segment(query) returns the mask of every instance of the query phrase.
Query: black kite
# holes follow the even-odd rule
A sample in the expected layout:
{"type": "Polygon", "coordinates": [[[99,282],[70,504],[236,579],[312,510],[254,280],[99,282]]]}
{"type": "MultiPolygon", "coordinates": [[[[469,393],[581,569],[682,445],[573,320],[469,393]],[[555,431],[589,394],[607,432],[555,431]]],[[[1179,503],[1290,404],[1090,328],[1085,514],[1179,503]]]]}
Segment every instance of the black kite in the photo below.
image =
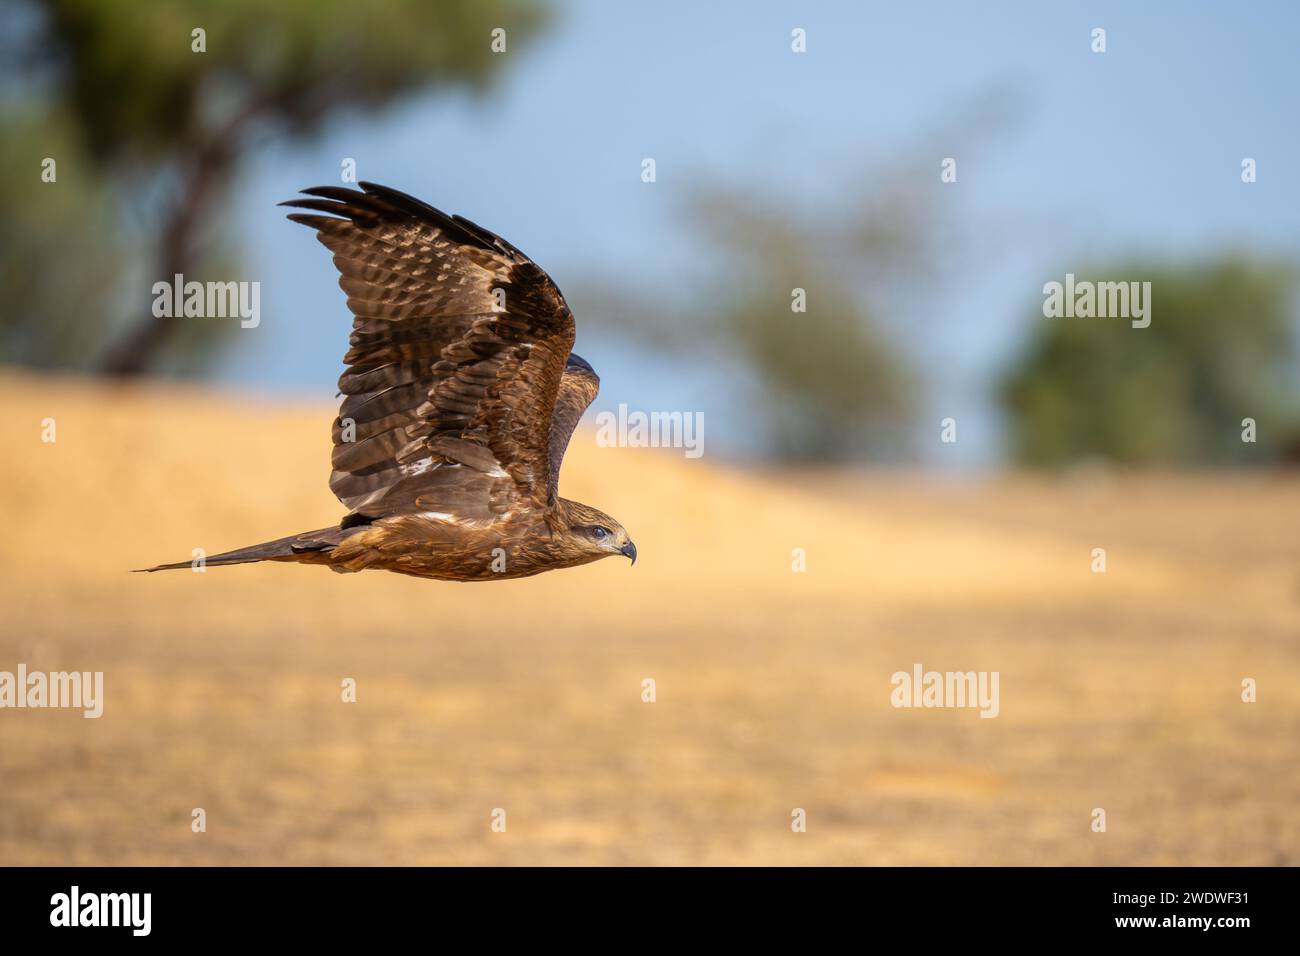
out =
{"type": "MultiPolygon", "coordinates": [[[[515,578],[588,563],[617,553],[636,561],[636,549],[619,522],[592,507],[557,496],[560,463],[578,420],[597,394],[599,380],[591,365],[570,351],[575,338],[575,321],[558,288],[543,270],[504,239],[460,216],[450,216],[397,190],[360,182],[360,190],[318,186],[284,205],[329,215],[292,213],[288,218],[311,227],[332,253],[354,322],[339,388],[344,397],[334,425],[331,488],[349,511],[339,525],[207,557],[209,567],[271,560],[323,565],[341,572],[380,569],[421,577],[462,581],[515,578]]],[[[190,567],[189,561],[146,569],[151,571],[190,567]]]]}

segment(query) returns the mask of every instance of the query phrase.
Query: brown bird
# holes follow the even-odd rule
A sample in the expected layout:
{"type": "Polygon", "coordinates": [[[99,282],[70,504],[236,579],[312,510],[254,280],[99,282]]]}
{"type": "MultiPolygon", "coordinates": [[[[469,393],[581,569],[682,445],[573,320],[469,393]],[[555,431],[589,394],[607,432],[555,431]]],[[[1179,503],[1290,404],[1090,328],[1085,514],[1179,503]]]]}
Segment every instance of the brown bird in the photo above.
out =
{"type": "MultiPolygon", "coordinates": [[[[208,567],[271,560],[323,565],[342,572],[378,569],[440,580],[481,581],[523,577],[621,554],[636,562],[636,549],[623,527],[606,513],[556,494],[561,461],[578,420],[597,394],[600,379],[588,363],[570,351],[575,339],[575,321],[559,289],[544,271],[508,242],[465,218],[451,216],[395,189],[362,182],[359,190],[320,186],[283,205],[328,215],[292,213],[288,218],[312,228],[333,256],[354,321],[339,390],[344,397],[333,428],[331,488],[350,512],[335,526],[207,557],[208,567]]],[[[152,571],[192,567],[187,561],[142,570],[152,571]]]]}

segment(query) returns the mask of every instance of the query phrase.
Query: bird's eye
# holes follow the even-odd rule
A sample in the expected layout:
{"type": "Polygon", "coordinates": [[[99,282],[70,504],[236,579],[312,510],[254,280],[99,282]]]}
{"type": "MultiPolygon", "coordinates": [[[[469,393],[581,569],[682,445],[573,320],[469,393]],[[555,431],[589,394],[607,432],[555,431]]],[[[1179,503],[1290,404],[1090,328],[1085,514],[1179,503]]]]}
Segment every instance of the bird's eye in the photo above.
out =
{"type": "Polygon", "coordinates": [[[597,526],[592,529],[592,536],[597,540],[601,540],[611,533],[608,529],[600,526],[597,526]]]}

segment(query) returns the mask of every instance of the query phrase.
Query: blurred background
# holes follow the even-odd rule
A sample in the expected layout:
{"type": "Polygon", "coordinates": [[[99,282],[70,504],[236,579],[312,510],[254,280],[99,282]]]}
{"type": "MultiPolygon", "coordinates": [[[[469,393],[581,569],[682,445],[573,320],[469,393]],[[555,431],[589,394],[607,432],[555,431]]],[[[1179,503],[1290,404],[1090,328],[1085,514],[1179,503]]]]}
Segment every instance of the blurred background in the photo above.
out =
{"type": "Polygon", "coordinates": [[[898,9],[825,2],[624,5],[558,0],[320,2],[5,0],[0,81],[0,349],[8,491],[0,576],[9,625],[0,637],[0,668],[104,669],[108,699],[102,721],[56,712],[0,711],[0,863],[282,862],[945,863],[1295,863],[1300,855],[1300,648],[1297,644],[1300,423],[1297,298],[1300,15],[1291,4],[921,3],[898,9]],[[341,509],[326,488],[331,403],[350,322],[328,254],[274,204],[352,171],[483,223],[537,259],[565,292],[603,389],[590,414],[618,407],[703,413],[705,454],[597,446],[589,429],[575,439],[562,490],[619,516],[643,554],[634,572],[607,565],[480,589],[277,566],[129,579],[124,570],[336,521],[341,509]],[[889,675],[914,664],[1002,672],[1002,716],[889,708],[889,675]],[[153,317],[153,283],[174,276],[261,283],[261,323],[153,317]],[[1151,282],[1152,323],[1043,317],[1043,285],[1066,277],[1151,282]],[[201,805],[220,823],[194,835],[189,813],[201,805]],[[492,807],[512,813],[507,835],[487,830],[492,807]],[[357,705],[338,702],[342,677],[359,680],[357,705]],[[1240,702],[1245,677],[1262,679],[1259,703],[1240,702]],[[1094,807],[1111,808],[1108,833],[1089,831],[1094,807]],[[808,833],[790,833],[791,808],[808,810],[808,833]],[[646,676],[662,689],[653,706],[640,700],[646,676]]]}

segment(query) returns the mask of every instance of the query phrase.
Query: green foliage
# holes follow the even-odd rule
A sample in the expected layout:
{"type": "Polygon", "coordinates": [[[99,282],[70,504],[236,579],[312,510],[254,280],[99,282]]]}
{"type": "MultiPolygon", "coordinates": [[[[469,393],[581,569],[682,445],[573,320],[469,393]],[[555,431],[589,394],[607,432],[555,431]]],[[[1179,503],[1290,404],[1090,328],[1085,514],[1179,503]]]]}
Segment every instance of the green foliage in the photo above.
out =
{"type": "Polygon", "coordinates": [[[723,300],[716,318],[718,329],[737,357],[760,379],[751,397],[755,408],[762,410],[766,444],[772,457],[792,461],[846,461],[868,454],[886,455],[897,440],[912,404],[912,382],[900,357],[885,343],[868,305],[832,277],[820,274],[813,263],[801,263],[797,250],[791,247],[788,255],[763,261],[768,269],[733,287],[746,290],[723,300]],[[807,313],[791,311],[791,289],[804,288],[809,296],[807,313]]]}
{"type": "Polygon", "coordinates": [[[761,455],[778,461],[822,463],[906,457],[905,434],[917,407],[917,380],[909,362],[894,345],[902,330],[889,305],[913,295],[919,278],[935,260],[928,193],[908,190],[906,177],[881,175],[843,184],[830,208],[774,198],[755,185],[743,190],[704,174],[684,198],[682,214],[698,274],[683,275],[681,285],[639,291],[627,281],[589,283],[568,301],[583,301],[583,321],[599,327],[602,315],[615,319],[617,333],[634,335],[647,347],[697,365],[713,379],[725,377],[748,415],[736,433],[755,439],[761,455]],[[802,311],[795,309],[795,290],[803,290],[802,311]]]}
{"type": "Polygon", "coordinates": [[[1294,441],[1300,416],[1294,402],[1297,343],[1294,317],[1294,271],[1289,267],[1230,257],[1202,265],[1159,266],[1138,262],[1100,270],[1078,279],[1151,281],[1151,325],[1143,330],[1117,318],[1040,318],[1027,350],[1002,382],[1002,401],[1010,419],[1014,458],[1025,464],[1056,466],[1092,457],[1139,465],[1212,464],[1276,459],[1294,441]],[[1241,441],[1242,419],[1253,418],[1259,425],[1256,444],[1241,441]]]}
{"type": "Polygon", "coordinates": [[[180,143],[198,138],[249,113],[285,122],[300,132],[316,124],[329,111],[358,106],[373,107],[429,84],[461,82],[482,86],[502,60],[489,50],[490,30],[504,26],[510,42],[524,42],[541,24],[541,11],[529,0],[463,0],[433,3],[416,0],[278,0],[173,0],[167,3],[142,3],[137,0],[44,0],[51,38],[63,72],[65,95],[83,124],[91,151],[100,156],[167,157],[180,143]],[[192,33],[197,27],[205,31],[205,53],[194,52],[192,33]]]}
{"type": "Polygon", "coordinates": [[[536,0],[375,0],[364,4],[346,0],[176,0],[164,4],[131,0],[37,0],[5,7],[2,21],[23,43],[6,36],[0,118],[3,141],[1,194],[11,225],[0,245],[0,298],[7,303],[0,329],[5,360],[47,367],[98,368],[120,375],[161,368],[192,369],[214,355],[216,326],[153,318],[147,297],[129,293],[176,274],[237,267],[219,241],[223,203],[249,150],[268,135],[308,136],[339,111],[379,108],[408,93],[457,85],[478,90],[511,58],[491,52],[491,30],[505,28],[509,52],[517,51],[545,19],[536,0]],[[58,183],[40,182],[42,158],[58,160],[58,183]],[[196,52],[193,30],[202,28],[204,52],[196,52]]]}
{"type": "Polygon", "coordinates": [[[5,306],[0,312],[0,353],[6,361],[41,367],[72,367],[92,349],[103,347],[105,323],[87,322],[88,316],[106,316],[110,311],[103,292],[113,288],[128,259],[126,238],[112,227],[112,209],[103,179],[62,160],[77,153],[79,145],[74,122],[63,112],[41,115],[26,111],[11,113],[4,124],[5,137],[0,149],[0,205],[5,211],[5,228],[0,231],[0,290],[5,306]],[[59,157],[57,184],[40,181],[42,159],[59,157]]]}
{"type": "Polygon", "coordinates": [[[768,456],[785,461],[829,462],[902,457],[904,433],[918,403],[915,378],[906,358],[891,344],[900,328],[888,326],[889,302],[909,294],[932,258],[927,197],[883,176],[863,187],[845,185],[834,208],[812,208],[764,201],[713,181],[693,192],[688,213],[708,242],[708,277],[694,293],[690,308],[664,311],[689,315],[679,327],[692,351],[707,347],[746,373],[749,403],[768,456]],[[794,310],[794,290],[803,290],[805,311],[794,310]]]}

